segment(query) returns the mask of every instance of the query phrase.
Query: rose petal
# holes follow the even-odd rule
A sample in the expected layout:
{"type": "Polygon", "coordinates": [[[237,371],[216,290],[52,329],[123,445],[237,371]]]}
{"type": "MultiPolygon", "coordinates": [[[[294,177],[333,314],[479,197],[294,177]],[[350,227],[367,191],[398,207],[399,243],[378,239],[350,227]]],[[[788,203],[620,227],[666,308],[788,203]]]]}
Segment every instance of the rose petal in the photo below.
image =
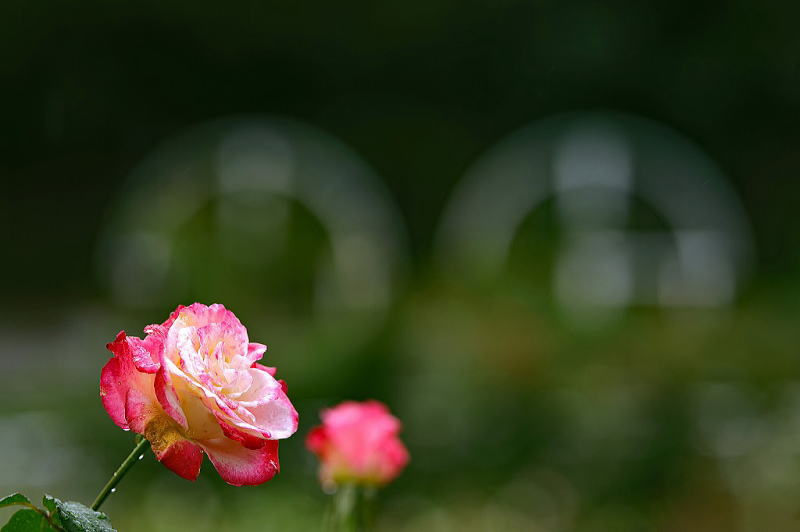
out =
{"type": "Polygon", "coordinates": [[[226,384],[220,388],[228,398],[239,400],[242,395],[252,388],[254,378],[251,372],[244,370],[226,369],[222,371],[226,384]]]}
{"type": "Polygon", "coordinates": [[[247,358],[250,363],[255,363],[262,358],[267,349],[267,346],[263,344],[250,342],[248,345],[247,358]]]}
{"type": "Polygon", "coordinates": [[[138,371],[148,373],[156,373],[161,366],[158,360],[158,356],[162,348],[162,341],[156,337],[148,336],[144,341],[136,337],[128,337],[127,340],[132,356],[132,360],[134,365],[138,371]],[[154,358],[152,353],[156,353],[156,358],[154,358]]]}
{"type": "Polygon", "coordinates": [[[217,414],[217,420],[225,436],[231,439],[239,442],[245,447],[249,449],[258,449],[264,446],[270,435],[269,433],[260,433],[254,434],[238,429],[226,421],[223,416],[217,414]]]}
{"type": "Polygon", "coordinates": [[[310,451],[322,457],[327,452],[327,448],[329,441],[329,437],[326,428],[320,425],[313,428],[308,434],[306,438],[306,445],[309,450],[310,451]]]}
{"type": "Polygon", "coordinates": [[[206,366],[202,357],[198,351],[200,344],[200,340],[198,336],[197,331],[194,327],[185,327],[178,332],[176,343],[179,359],[179,366],[190,375],[197,375],[205,370],[206,366]]]}
{"type": "Polygon", "coordinates": [[[202,450],[193,443],[184,438],[178,429],[178,425],[169,417],[161,413],[148,421],[143,433],[150,443],[151,448],[157,459],[163,463],[177,474],[190,480],[195,480],[199,472],[202,460],[202,450]]]}
{"type": "MultiPolygon", "coordinates": [[[[247,353],[248,340],[246,330],[237,320],[237,325],[230,322],[220,323],[209,323],[201,327],[196,328],[201,352],[205,354],[212,354],[219,344],[222,344],[222,351],[225,360],[229,365],[235,358],[247,353]]],[[[250,364],[243,359],[245,367],[250,364]]]]}
{"type": "Polygon", "coordinates": [[[247,449],[238,442],[227,438],[208,440],[198,443],[208,455],[219,474],[227,483],[237,486],[262,484],[273,478],[279,470],[278,449],[278,442],[274,440],[267,440],[264,446],[259,449],[247,449]]]}
{"type": "Polygon", "coordinates": [[[225,410],[225,416],[230,424],[241,430],[260,433],[271,439],[279,439],[288,438],[298,429],[298,415],[285,392],[282,385],[267,373],[258,369],[250,369],[253,378],[252,387],[239,398],[237,408],[232,412],[236,415],[231,415],[231,411],[225,410]]]}
{"type": "Polygon", "coordinates": [[[182,426],[188,429],[188,423],[176,392],[171,383],[169,372],[163,367],[157,374],[155,379],[154,386],[156,396],[159,402],[166,413],[182,426]]]}
{"type": "Polygon", "coordinates": [[[126,430],[132,430],[141,433],[149,418],[158,413],[158,409],[153,391],[153,375],[137,371],[133,359],[128,338],[122,330],[113,341],[106,346],[115,355],[104,367],[101,373],[100,391],[101,399],[106,410],[117,425],[126,430]]]}
{"type": "Polygon", "coordinates": [[[288,438],[297,431],[299,420],[299,416],[288,398],[282,391],[273,400],[247,409],[256,417],[253,425],[262,430],[270,433],[272,438],[277,439],[281,439],[288,438]]]}
{"type": "Polygon", "coordinates": [[[234,313],[228,310],[222,304],[214,304],[207,306],[200,303],[195,303],[181,309],[173,322],[181,327],[191,326],[190,327],[200,328],[212,323],[221,324],[225,324],[238,331],[243,331],[246,337],[246,330],[234,313]]]}
{"type": "Polygon", "coordinates": [[[162,452],[160,457],[157,456],[158,460],[168,468],[180,476],[188,480],[193,481],[197,479],[200,471],[203,458],[203,452],[200,447],[184,439],[176,442],[168,447],[162,452]]]}
{"type": "Polygon", "coordinates": [[[121,375],[120,361],[115,357],[109,360],[103,368],[101,373],[100,388],[100,394],[103,405],[114,423],[125,430],[130,429],[125,416],[125,405],[127,394],[127,386],[124,385],[124,380],[121,375]]]}
{"type": "Polygon", "coordinates": [[[380,446],[376,453],[376,458],[374,462],[377,473],[376,475],[380,482],[389,482],[399,475],[410,459],[408,451],[401,441],[395,437],[387,437],[380,446]]]}
{"type": "Polygon", "coordinates": [[[148,423],[155,417],[161,414],[158,407],[151,394],[142,391],[136,388],[129,388],[126,396],[125,411],[126,420],[130,429],[139,434],[143,434],[148,423]]]}
{"type": "Polygon", "coordinates": [[[266,366],[256,362],[252,364],[251,368],[255,368],[265,372],[269,374],[274,377],[275,376],[277,372],[277,368],[273,367],[266,366]]]}
{"type": "Polygon", "coordinates": [[[256,368],[249,368],[249,374],[251,379],[249,387],[238,398],[239,404],[248,407],[255,406],[261,403],[269,401],[280,394],[282,390],[280,384],[273,376],[266,372],[256,368]]]}

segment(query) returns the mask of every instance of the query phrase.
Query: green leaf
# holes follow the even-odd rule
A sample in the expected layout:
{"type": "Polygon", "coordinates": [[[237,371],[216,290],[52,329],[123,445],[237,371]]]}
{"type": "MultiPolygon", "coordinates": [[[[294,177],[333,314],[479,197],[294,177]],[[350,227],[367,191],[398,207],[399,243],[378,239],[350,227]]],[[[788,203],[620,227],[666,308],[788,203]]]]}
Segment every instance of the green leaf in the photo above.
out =
{"type": "Polygon", "coordinates": [[[116,532],[107,516],[101,512],[97,512],[87,507],[80,503],[71,501],[63,502],[57,499],[52,498],[58,510],[57,514],[64,528],[68,532],[116,532]]]}
{"type": "Polygon", "coordinates": [[[0,532],[56,532],[50,526],[45,516],[33,509],[22,509],[13,514],[9,522],[0,529],[0,532]]]}
{"type": "Polygon", "coordinates": [[[48,494],[45,494],[42,500],[43,506],[52,514],[57,511],[56,500],[55,498],[48,494]]]}
{"type": "Polygon", "coordinates": [[[0,508],[9,506],[14,505],[20,505],[31,504],[29,499],[23,495],[19,493],[16,493],[0,498],[0,508]]]}
{"type": "Polygon", "coordinates": [[[53,524],[57,526],[61,526],[61,521],[58,512],[55,498],[48,494],[44,494],[42,501],[43,505],[48,511],[53,524]]]}

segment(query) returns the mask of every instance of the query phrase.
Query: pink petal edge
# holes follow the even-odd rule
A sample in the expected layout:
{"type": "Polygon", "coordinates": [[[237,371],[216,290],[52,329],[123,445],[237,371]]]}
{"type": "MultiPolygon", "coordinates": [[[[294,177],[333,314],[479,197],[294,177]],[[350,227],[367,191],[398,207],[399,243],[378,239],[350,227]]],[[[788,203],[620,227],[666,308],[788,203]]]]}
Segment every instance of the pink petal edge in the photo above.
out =
{"type": "Polygon", "coordinates": [[[278,448],[278,440],[267,440],[264,446],[259,449],[247,449],[238,442],[225,438],[197,442],[206,453],[221,477],[228,483],[235,486],[258,485],[271,480],[279,471],[278,448]]]}

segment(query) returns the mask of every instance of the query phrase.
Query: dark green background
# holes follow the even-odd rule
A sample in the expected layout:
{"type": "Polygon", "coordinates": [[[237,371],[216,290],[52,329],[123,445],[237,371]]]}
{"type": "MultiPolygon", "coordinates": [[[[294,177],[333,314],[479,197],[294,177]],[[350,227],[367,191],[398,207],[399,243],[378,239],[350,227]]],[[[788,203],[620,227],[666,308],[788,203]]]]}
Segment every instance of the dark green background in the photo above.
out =
{"type": "MultiPolygon", "coordinates": [[[[128,439],[105,418],[93,387],[105,356],[102,347],[121,327],[135,333],[183,301],[164,301],[150,310],[128,311],[113,304],[95,269],[97,240],[121,199],[125,177],[161,142],[203,122],[236,115],[265,114],[300,119],[342,140],[372,166],[385,183],[407,226],[411,269],[384,322],[340,364],[308,379],[296,361],[286,376],[303,419],[300,434],[284,445],[281,480],[250,491],[222,486],[207,463],[198,487],[173,479],[154,463],[136,470],[107,508],[123,530],[176,530],[201,500],[210,510],[209,530],[312,528],[324,502],[301,442],[321,406],[349,397],[382,399],[403,417],[413,462],[406,474],[385,493],[382,526],[388,530],[756,530],[800,527],[800,438],[794,436],[792,391],[799,381],[797,318],[800,289],[800,121],[800,7],[787,2],[627,2],[489,1],[287,2],[35,2],[8,0],[0,4],[0,171],[3,226],[1,363],[9,391],[0,406],[6,453],[14,449],[16,416],[47,411],[71,430],[72,451],[62,459],[94,464],[78,482],[63,478],[52,488],[8,474],[0,486],[55,491],[60,498],[89,498],[128,447],[128,439]],[[589,334],[573,332],[546,303],[515,291],[514,278],[496,288],[475,287],[432,271],[434,235],[450,193],[467,168],[492,145],[524,125],[556,113],[589,109],[622,111],[661,122],[688,137],[720,167],[741,201],[754,231],[757,264],[736,305],[721,313],[689,313],[676,318],[657,311],[637,310],[607,329],[589,334]],[[697,447],[696,398],[709,383],[721,385],[712,419],[729,419],[732,433],[754,435],[756,443],[731,458],[712,457],[697,447]],[[419,344],[444,359],[433,374],[430,393],[452,400],[453,417],[431,425],[404,401],[406,385],[428,361],[419,344]],[[87,316],[90,323],[68,347],[86,364],[78,375],[58,373],[73,360],[59,351],[60,336],[76,327],[73,315],[87,316]],[[485,360],[455,361],[465,347],[485,354],[485,360]],[[618,402],[615,389],[638,389],[618,402]],[[151,488],[165,497],[146,499],[151,488]]],[[[281,344],[274,344],[270,322],[239,313],[254,340],[269,343],[281,365],[281,344]]],[[[330,349],[323,339],[309,340],[309,351],[330,349]]],[[[59,451],[56,441],[38,441],[36,449],[59,451]]],[[[221,300],[237,311],[255,303],[221,300]]],[[[198,286],[193,297],[221,297],[198,286]]]]}

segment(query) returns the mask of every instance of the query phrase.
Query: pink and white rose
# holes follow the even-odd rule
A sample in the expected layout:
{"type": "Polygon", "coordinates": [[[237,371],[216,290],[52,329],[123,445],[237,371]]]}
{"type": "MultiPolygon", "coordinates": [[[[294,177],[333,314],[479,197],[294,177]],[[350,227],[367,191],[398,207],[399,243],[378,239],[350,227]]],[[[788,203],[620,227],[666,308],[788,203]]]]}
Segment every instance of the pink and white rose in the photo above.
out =
{"type": "Polygon", "coordinates": [[[347,401],[321,412],[322,425],[315,427],[307,436],[306,447],[320,459],[319,475],[323,485],[333,485],[347,483],[378,486],[384,485],[397,477],[409,461],[409,454],[398,435],[401,428],[401,422],[392,415],[384,404],[372,400],[364,402],[347,401]]]}
{"type": "Polygon", "coordinates": [[[179,475],[190,480],[197,479],[205,452],[225,482],[235,485],[256,485],[268,481],[279,471],[278,440],[290,437],[298,428],[298,414],[287,396],[285,383],[274,378],[277,369],[258,364],[267,348],[264,344],[250,342],[245,328],[233,313],[220,304],[206,305],[196,303],[186,307],[180,305],[163,324],[146,326],[144,339],[127,335],[123,330],[107,347],[114,355],[101,371],[100,393],[103,404],[113,421],[122,428],[141,434],[148,439],[158,460],[179,475]]]}

